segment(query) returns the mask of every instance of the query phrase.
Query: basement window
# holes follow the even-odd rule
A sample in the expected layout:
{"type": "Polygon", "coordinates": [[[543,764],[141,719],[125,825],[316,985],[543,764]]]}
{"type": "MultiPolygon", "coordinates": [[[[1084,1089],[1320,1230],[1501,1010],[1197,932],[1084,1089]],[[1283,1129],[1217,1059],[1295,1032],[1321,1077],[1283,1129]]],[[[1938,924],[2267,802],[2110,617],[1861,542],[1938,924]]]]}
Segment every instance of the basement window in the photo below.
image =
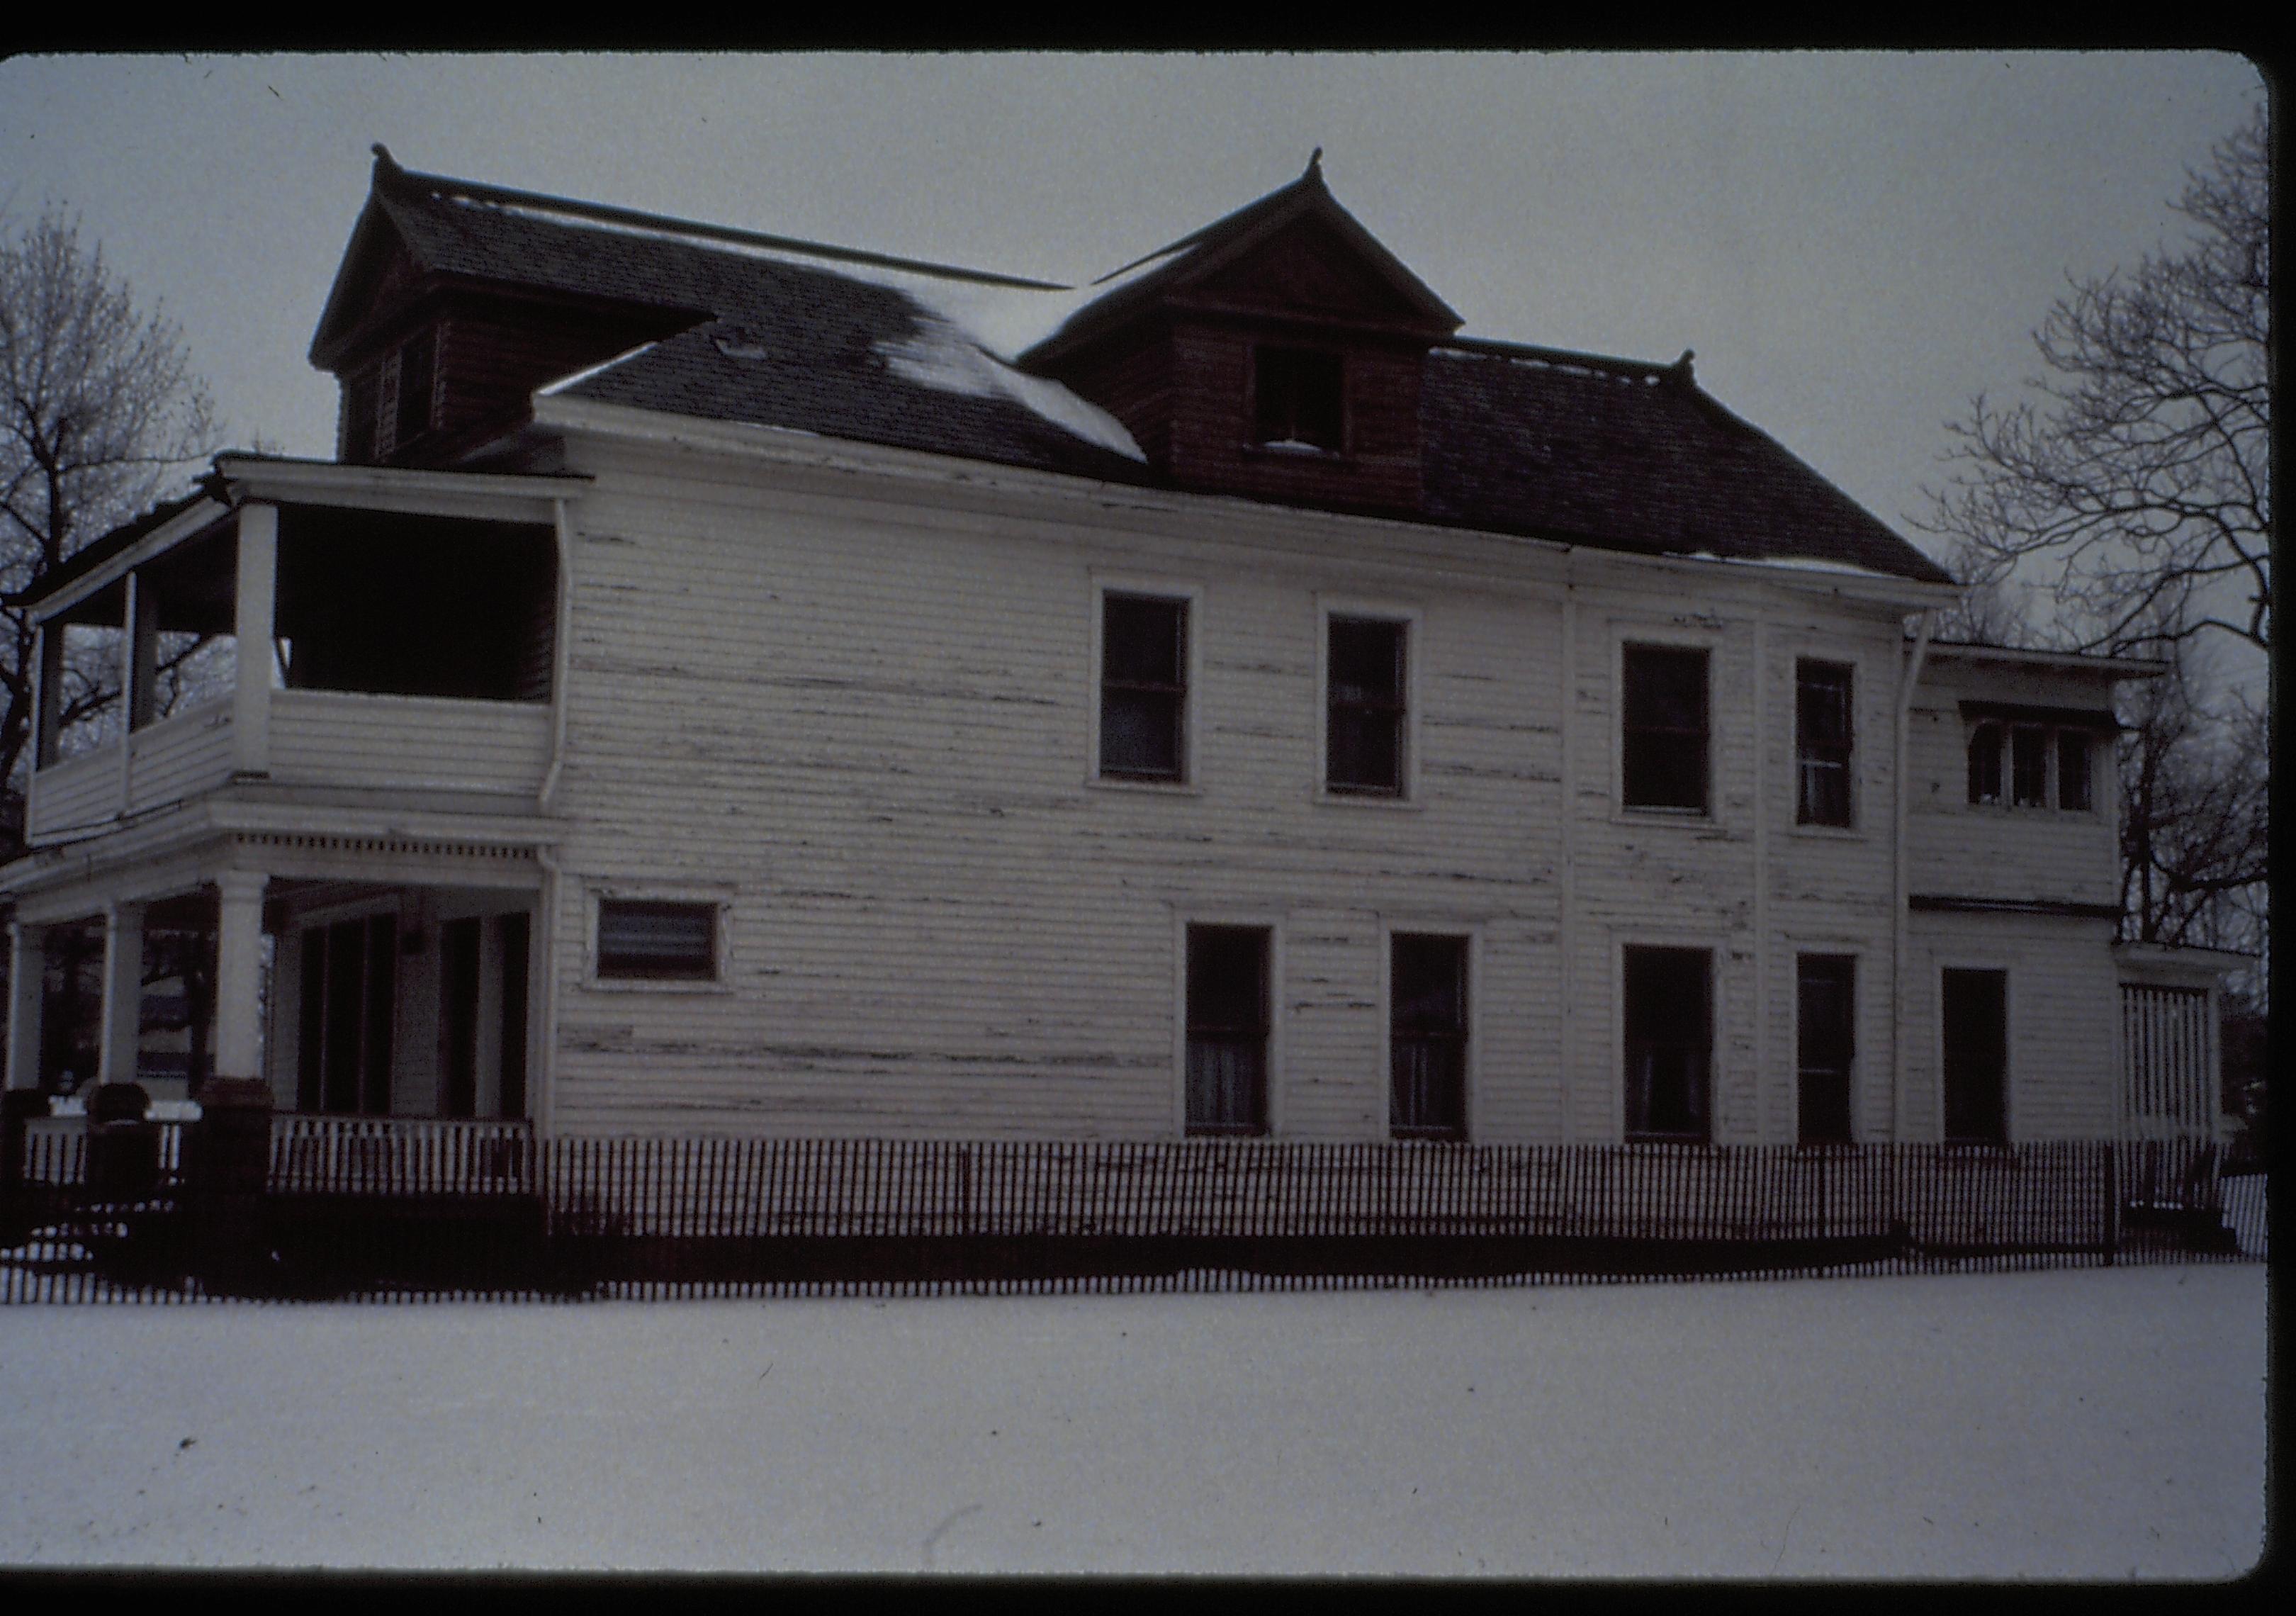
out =
{"type": "Polygon", "coordinates": [[[1282,348],[1259,348],[1254,352],[1254,442],[1270,448],[1340,454],[1344,448],[1342,360],[1338,353],[1282,348]]]}

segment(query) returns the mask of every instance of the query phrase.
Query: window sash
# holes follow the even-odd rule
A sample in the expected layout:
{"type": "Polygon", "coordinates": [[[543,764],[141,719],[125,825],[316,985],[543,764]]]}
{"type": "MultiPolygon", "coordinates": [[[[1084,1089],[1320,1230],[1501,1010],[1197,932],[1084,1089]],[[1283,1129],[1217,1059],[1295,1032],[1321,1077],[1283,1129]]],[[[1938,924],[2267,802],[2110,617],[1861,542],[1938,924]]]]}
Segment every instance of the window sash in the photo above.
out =
{"type": "Polygon", "coordinates": [[[1405,785],[1408,660],[1407,624],[1398,621],[1333,616],[1327,623],[1326,790],[1399,796],[1405,785]]]}
{"type": "Polygon", "coordinates": [[[1797,1005],[1798,1135],[1802,1143],[1851,1143],[1850,1094],[1855,1049],[1856,993],[1854,956],[1804,956],[1798,960],[1797,1005]]]}
{"type": "Polygon", "coordinates": [[[1185,780],[1188,649],[1187,600],[1110,593],[1103,597],[1100,773],[1109,777],[1178,782],[1185,780]]]}
{"type": "Polygon", "coordinates": [[[1797,816],[1799,823],[1847,827],[1851,824],[1851,669],[1842,665],[1802,661],[1798,663],[1797,709],[1799,796],[1797,816]]]}
{"type": "Polygon", "coordinates": [[[596,975],[608,980],[715,980],[718,974],[718,906],[708,903],[605,898],[600,902],[597,930],[596,975]]]}
{"type": "Polygon", "coordinates": [[[1398,934],[1390,939],[1390,1134],[1397,1137],[1457,1139],[1465,1137],[1464,1091],[1468,1028],[1467,944],[1464,938],[1398,934]]]}
{"type": "Polygon", "coordinates": [[[1982,722],[1972,730],[1967,745],[1968,800],[1971,805],[1999,805],[2003,800],[2003,751],[2004,737],[2001,725],[1982,722]]]}
{"type": "Polygon", "coordinates": [[[2011,781],[2012,806],[2022,808],[2046,807],[2049,760],[2048,731],[2038,727],[2016,726],[2011,731],[2011,781]]]}
{"type": "Polygon", "coordinates": [[[2087,734],[2072,730],[2058,731],[2058,808],[2068,810],[2087,811],[2092,808],[2092,750],[2087,734]]]}
{"type": "Polygon", "coordinates": [[[1711,954],[1707,950],[1636,947],[1626,951],[1623,972],[1627,1136],[1631,1140],[1708,1142],[1711,1132],[1711,954]]]}
{"type": "Polygon", "coordinates": [[[1269,933],[1262,928],[1192,926],[1186,931],[1185,1013],[1187,1020],[1185,1087],[1185,1131],[1191,1134],[1250,1135],[1266,1132],[1269,1021],[1269,933]]]}
{"type": "Polygon", "coordinates": [[[1709,753],[1710,730],[1709,654],[1702,649],[1628,645],[1622,655],[1622,800],[1627,807],[1706,812],[1710,803],[1709,753]]]}

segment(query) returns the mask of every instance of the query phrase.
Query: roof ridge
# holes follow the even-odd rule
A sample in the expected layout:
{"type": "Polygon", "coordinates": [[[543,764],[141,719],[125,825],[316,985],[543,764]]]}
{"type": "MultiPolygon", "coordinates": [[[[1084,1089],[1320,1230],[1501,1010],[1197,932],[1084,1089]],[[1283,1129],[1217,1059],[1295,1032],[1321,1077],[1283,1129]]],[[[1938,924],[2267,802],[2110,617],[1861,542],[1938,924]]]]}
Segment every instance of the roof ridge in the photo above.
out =
{"type": "Polygon", "coordinates": [[[406,169],[377,144],[376,177],[403,193],[500,207],[523,207],[570,216],[566,222],[578,227],[584,219],[603,225],[648,228],[667,234],[771,249],[835,261],[850,262],[986,284],[1029,290],[1072,291],[1068,284],[824,243],[504,186],[406,169]]]}
{"type": "Polygon", "coordinates": [[[1645,360],[1486,338],[1452,336],[1433,345],[1434,350],[1455,349],[1501,357],[1520,357],[1599,367],[1653,381],[1687,374],[1682,361],[1666,362],[1645,360]]]}

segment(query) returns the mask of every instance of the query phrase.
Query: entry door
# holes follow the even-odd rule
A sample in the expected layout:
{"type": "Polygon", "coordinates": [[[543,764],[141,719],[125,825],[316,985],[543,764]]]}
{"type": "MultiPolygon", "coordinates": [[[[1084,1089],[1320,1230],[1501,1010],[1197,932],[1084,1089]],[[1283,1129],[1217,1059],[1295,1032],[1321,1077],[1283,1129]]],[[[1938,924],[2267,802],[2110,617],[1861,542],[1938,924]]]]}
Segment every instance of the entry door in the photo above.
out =
{"type": "Polygon", "coordinates": [[[388,913],[307,928],[302,934],[297,1107],[305,1112],[385,1115],[390,1112],[396,989],[397,920],[388,913]]]}
{"type": "Polygon", "coordinates": [[[440,1112],[448,1118],[524,1117],[526,1111],[528,916],[521,913],[449,921],[441,927],[440,988],[441,1073],[440,1112]]]}
{"type": "Polygon", "coordinates": [[[2006,972],[1994,970],[1947,970],[1943,973],[1944,1133],[1948,1142],[2005,1143],[2006,1013],[2006,972]]]}

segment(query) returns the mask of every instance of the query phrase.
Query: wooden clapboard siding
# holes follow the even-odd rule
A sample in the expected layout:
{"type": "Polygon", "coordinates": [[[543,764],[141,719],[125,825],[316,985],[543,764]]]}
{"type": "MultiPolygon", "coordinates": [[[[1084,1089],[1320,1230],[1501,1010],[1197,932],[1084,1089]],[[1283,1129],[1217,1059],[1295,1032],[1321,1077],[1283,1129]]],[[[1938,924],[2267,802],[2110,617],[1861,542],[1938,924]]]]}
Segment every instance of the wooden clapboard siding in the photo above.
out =
{"type": "MultiPolygon", "coordinates": [[[[1102,523],[873,505],[775,486],[773,475],[699,455],[665,463],[590,447],[601,483],[577,510],[565,761],[554,1117],[573,1132],[693,1127],[832,1135],[1158,1137],[1176,1131],[1178,923],[1236,916],[1278,929],[1276,1128],[1288,1137],[1376,1138],[1386,1133],[1386,934],[1403,930],[1472,936],[1471,1114],[1476,1138],[1614,1137],[1620,1068],[1611,1021],[1619,945],[1691,940],[1716,951],[1718,1138],[1779,1137],[1792,1097],[1761,1087],[1757,1062],[1791,1063],[1792,939],[1814,930],[1833,951],[1880,951],[1889,936],[1888,718],[1898,625],[1887,613],[1778,604],[1759,582],[1734,583],[1687,628],[1633,579],[1580,587],[1572,693],[1574,908],[1570,1013],[1582,1023],[1565,1054],[1561,921],[1562,590],[1529,568],[1512,578],[1465,537],[1323,524],[1311,537],[1272,538],[1249,507],[1204,507],[1200,521],[1122,515],[1102,523]],[[1159,579],[1197,589],[1196,776],[1186,792],[1089,785],[1094,579],[1159,579]],[[1415,798],[1409,807],[1319,800],[1321,602],[1414,612],[1415,798]],[[1616,797],[1616,661],[1620,639],[1686,634],[1712,648],[1715,813],[1697,824],[1621,815],[1616,797]],[[1792,881],[1791,683],[1793,647],[1810,644],[1876,670],[1859,693],[1869,827],[1824,851],[1861,890],[1792,881]],[[586,981],[587,892],[606,889],[721,892],[728,906],[727,979],[719,991],[614,989],[586,981]],[[1756,620],[1766,616],[1765,829],[1775,899],[1758,918],[1754,892],[1756,620]]],[[[1886,1001],[1874,998],[1874,1049],[1886,1047],[1886,1001]]]]}
{"type": "Polygon", "coordinates": [[[539,789],[549,758],[552,715],[543,705],[308,690],[272,692],[270,724],[271,777],[279,783],[531,793],[539,789]]]}
{"type": "Polygon", "coordinates": [[[61,759],[38,771],[27,831],[31,835],[51,834],[101,824],[112,819],[119,805],[119,760],[116,742],[61,759]]]}
{"type": "Polygon", "coordinates": [[[135,811],[179,801],[217,785],[229,777],[233,767],[232,708],[227,701],[207,703],[164,719],[135,734],[131,739],[130,804],[135,811]]]}

